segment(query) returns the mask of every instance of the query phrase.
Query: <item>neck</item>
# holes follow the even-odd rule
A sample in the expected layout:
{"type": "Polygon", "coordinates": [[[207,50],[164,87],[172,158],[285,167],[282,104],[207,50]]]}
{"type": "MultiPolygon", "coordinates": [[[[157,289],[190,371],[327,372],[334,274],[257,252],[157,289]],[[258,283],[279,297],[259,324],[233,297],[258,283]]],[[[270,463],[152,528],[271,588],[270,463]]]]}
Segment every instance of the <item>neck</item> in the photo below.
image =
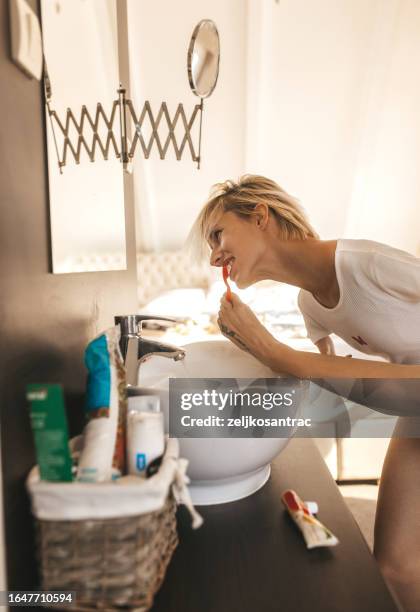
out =
{"type": "Polygon", "coordinates": [[[262,277],[296,286],[312,293],[316,299],[326,306],[331,307],[335,306],[339,297],[339,290],[335,268],[335,252],[338,241],[322,241],[317,239],[309,238],[305,240],[278,240],[274,242],[266,260],[262,277]]]}

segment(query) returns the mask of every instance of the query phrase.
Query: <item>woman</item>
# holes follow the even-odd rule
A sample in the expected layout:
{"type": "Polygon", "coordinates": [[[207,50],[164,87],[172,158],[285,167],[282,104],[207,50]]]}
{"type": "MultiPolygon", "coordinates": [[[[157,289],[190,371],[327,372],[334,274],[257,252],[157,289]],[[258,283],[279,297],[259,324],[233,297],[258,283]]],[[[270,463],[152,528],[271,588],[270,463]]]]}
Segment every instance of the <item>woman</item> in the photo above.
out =
{"type": "MultiPolygon", "coordinates": [[[[232,294],[232,301],[222,298],[218,322],[222,333],[243,350],[249,351],[260,361],[274,370],[303,378],[420,378],[420,260],[409,254],[379,243],[363,240],[320,240],[297,202],[274,182],[261,176],[244,175],[237,183],[229,181],[215,186],[194,227],[193,233],[208,242],[211,250],[211,264],[217,266],[228,265],[231,279],[242,289],[262,280],[268,279],[301,287],[298,303],[303,315],[309,337],[317,346],[320,354],[295,350],[276,340],[237,295],[232,294]],[[334,333],[361,352],[387,358],[388,362],[376,360],[352,359],[335,355],[330,333],[334,333]]],[[[419,439],[398,437],[391,440],[382,474],[375,529],[375,555],[390,586],[407,611],[420,610],[420,445],[419,439]]],[[[400,419],[398,436],[404,436],[404,419],[400,419]]]]}

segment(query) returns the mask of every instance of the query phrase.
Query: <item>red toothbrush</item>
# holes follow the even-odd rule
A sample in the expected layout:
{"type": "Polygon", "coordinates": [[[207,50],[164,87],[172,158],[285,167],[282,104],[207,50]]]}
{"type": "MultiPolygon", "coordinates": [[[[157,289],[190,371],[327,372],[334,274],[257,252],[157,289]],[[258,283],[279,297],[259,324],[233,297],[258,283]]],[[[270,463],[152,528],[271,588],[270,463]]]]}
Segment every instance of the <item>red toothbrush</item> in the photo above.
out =
{"type": "Polygon", "coordinates": [[[226,294],[227,300],[232,303],[232,295],[228,280],[229,276],[229,271],[227,265],[223,265],[223,279],[227,289],[226,294]]]}

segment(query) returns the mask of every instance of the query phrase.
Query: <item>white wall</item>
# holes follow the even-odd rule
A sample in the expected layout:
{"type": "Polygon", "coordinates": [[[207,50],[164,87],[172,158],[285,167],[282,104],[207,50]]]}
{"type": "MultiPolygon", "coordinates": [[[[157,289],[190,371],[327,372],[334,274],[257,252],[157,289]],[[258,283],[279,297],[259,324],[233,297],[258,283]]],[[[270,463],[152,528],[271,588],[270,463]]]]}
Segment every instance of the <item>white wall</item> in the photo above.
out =
{"type": "Polygon", "coordinates": [[[372,44],[372,53],[370,59],[371,85],[365,109],[365,124],[358,162],[356,168],[353,196],[348,214],[346,233],[350,235],[362,235],[367,238],[380,240],[420,255],[420,174],[420,82],[418,76],[420,61],[420,3],[416,0],[388,0],[382,4],[377,17],[376,36],[372,44]]]}
{"type": "Polygon", "coordinates": [[[202,138],[202,165],[199,171],[186,150],[182,161],[177,161],[173,152],[169,151],[165,160],[161,161],[156,150],[148,161],[137,150],[134,162],[134,178],[137,207],[137,225],[138,249],[155,250],[181,247],[194,219],[206,198],[211,184],[241,175],[244,167],[245,85],[245,36],[246,2],[242,0],[191,0],[140,2],[136,0],[128,0],[131,95],[139,114],[145,100],[150,100],[155,116],[162,101],[166,101],[172,116],[179,102],[184,102],[188,116],[199,99],[190,91],[187,74],[187,50],[194,27],[203,18],[213,19],[217,25],[221,40],[221,60],[218,84],[211,97],[205,101],[202,138]]]}
{"type": "Polygon", "coordinates": [[[288,0],[271,1],[248,0],[248,51],[246,169],[273,177],[285,188],[300,199],[323,238],[349,237],[379,240],[413,252],[419,249],[418,229],[420,220],[418,201],[420,186],[417,170],[420,166],[420,82],[417,76],[420,59],[420,3],[416,0],[288,0]]]}
{"type": "Polygon", "coordinates": [[[205,16],[214,19],[221,32],[221,71],[218,86],[206,105],[203,128],[203,166],[199,172],[189,158],[177,163],[172,153],[162,163],[155,152],[152,160],[136,159],[134,179],[139,212],[137,222],[141,248],[160,249],[180,246],[212,183],[247,172],[264,174],[275,179],[288,191],[299,198],[322,237],[328,239],[342,236],[380,240],[412,252],[419,251],[418,227],[420,221],[417,202],[420,186],[417,169],[420,165],[420,84],[417,73],[420,62],[420,1],[412,0],[228,0],[168,3],[163,0],[147,3],[129,0],[132,95],[139,109],[145,99],[150,99],[156,111],[163,99],[173,108],[182,100],[190,111],[196,101],[189,92],[185,66],[188,41],[195,23],[205,16]]]}
{"type": "Polygon", "coordinates": [[[275,179],[288,191],[300,199],[322,237],[331,238],[343,233],[346,219],[346,209],[351,195],[354,165],[361,135],[360,110],[363,101],[365,84],[368,77],[366,61],[373,29],[378,0],[281,0],[277,2],[249,0],[248,43],[249,72],[248,77],[247,157],[246,162],[247,170],[265,174],[275,179]]]}

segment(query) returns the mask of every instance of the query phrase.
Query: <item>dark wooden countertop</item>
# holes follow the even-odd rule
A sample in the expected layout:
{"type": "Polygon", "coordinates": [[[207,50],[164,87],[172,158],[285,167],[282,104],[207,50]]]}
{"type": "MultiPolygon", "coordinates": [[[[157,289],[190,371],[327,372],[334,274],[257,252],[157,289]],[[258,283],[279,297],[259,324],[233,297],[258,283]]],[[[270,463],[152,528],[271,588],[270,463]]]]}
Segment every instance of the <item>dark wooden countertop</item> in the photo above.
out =
{"type": "Polygon", "coordinates": [[[178,527],[180,542],[171,562],[163,585],[156,597],[152,612],[337,612],[394,612],[398,610],[385,584],[375,560],[312,440],[306,439],[293,439],[272,465],[272,474],[266,485],[255,494],[237,502],[198,508],[206,521],[200,529],[192,531],[190,518],[183,507],[179,511],[178,527]],[[301,535],[285,511],[280,498],[281,491],[293,487],[303,500],[316,500],[319,505],[319,517],[340,540],[340,544],[333,548],[307,550],[301,535]]]}

